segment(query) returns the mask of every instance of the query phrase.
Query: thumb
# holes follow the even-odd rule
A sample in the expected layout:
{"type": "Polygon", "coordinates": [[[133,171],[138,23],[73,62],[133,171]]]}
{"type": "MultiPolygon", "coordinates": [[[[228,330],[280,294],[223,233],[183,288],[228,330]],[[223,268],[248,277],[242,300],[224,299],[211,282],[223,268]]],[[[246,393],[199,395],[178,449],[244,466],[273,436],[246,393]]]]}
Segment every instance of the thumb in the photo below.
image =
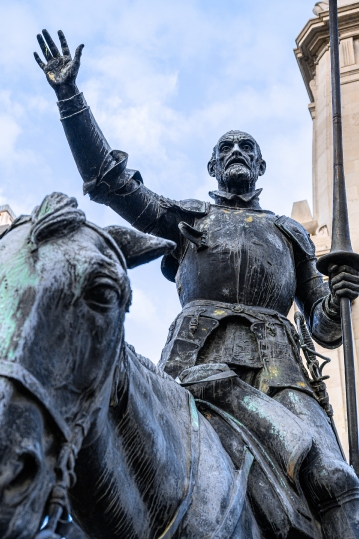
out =
{"type": "Polygon", "coordinates": [[[84,49],[84,44],[82,44],[78,46],[75,52],[74,58],[74,62],[79,64],[82,53],[83,47],[84,49]]]}

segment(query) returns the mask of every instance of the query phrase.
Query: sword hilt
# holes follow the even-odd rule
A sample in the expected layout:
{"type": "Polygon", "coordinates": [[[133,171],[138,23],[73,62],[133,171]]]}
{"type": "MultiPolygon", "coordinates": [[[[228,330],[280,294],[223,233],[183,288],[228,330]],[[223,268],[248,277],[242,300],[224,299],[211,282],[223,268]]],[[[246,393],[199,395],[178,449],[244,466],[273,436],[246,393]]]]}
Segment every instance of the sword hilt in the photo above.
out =
{"type": "Polygon", "coordinates": [[[300,345],[303,351],[307,364],[308,369],[312,378],[310,382],[320,404],[330,418],[333,416],[333,410],[331,404],[330,406],[329,397],[324,381],[330,377],[328,376],[323,376],[322,372],[325,365],[331,361],[328,357],[324,356],[316,351],[309,331],[303,316],[298,310],[294,316],[294,317],[298,332],[300,345]],[[320,366],[317,356],[324,360],[320,366]]]}
{"type": "Polygon", "coordinates": [[[329,253],[322,256],[318,259],[317,264],[317,268],[323,275],[329,276],[330,271],[330,267],[333,265],[341,266],[346,265],[358,271],[359,271],[359,254],[353,252],[341,250],[334,250],[329,253]]]}

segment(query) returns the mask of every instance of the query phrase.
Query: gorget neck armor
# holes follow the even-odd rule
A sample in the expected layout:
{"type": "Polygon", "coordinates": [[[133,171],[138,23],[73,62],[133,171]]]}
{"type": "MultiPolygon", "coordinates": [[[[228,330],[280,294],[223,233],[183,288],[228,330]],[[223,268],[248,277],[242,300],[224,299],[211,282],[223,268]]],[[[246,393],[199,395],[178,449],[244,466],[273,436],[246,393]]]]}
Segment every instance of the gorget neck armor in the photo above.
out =
{"type": "Polygon", "coordinates": [[[262,188],[242,194],[235,194],[220,190],[214,191],[209,191],[209,196],[214,199],[216,204],[222,206],[227,206],[235,208],[244,209],[248,209],[261,210],[261,207],[259,203],[259,196],[262,192],[262,188]]]}

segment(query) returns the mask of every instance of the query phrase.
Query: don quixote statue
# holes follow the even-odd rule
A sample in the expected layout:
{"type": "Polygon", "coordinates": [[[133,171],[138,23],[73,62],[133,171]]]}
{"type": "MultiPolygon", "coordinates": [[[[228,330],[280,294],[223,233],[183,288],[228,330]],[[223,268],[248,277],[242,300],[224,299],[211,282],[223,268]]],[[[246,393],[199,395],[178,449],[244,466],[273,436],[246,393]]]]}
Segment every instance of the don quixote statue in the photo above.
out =
{"type": "Polygon", "coordinates": [[[74,199],[59,193],[50,194],[31,215],[17,218],[0,240],[0,423],[0,534],[3,539],[53,539],[83,537],[98,539],[275,539],[359,539],[359,483],[354,457],[348,465],[341,448],[312,340],[329,349],[342,344],[341,313],[359,294],[358,263],[343,249],[337,249],[328,268],[329,282],[325,283],[316,266],[315,248],[301,224],[261,208],[256,181],[267,169],[257,142],[250,134],[231,130],[218,140],[208,164],[208,173],[218,181],[218,190],[211,192],[213,204],[191,199],[177,202],[155,194],[144,185],[140,172],[127,168],[128,154],[110,148],[76,83],[83,45],[78,47],[72,59],[64,34],[59,30],[61,53],[47,31],[37,37],[46,62],[34,56],[56,93],[62,124],[87,193],[93,201],[108,205],[135,228],[99,227],[88,222],[74,199]],[[172,324],[158,367],[137,353],[124,339],[123,323],[131,298],[127,269],[162,256],[163,275],[176,284],[183,310],[172,324]],[[296,329],[286,317],[295,299],[299,309],[296,329]]]}

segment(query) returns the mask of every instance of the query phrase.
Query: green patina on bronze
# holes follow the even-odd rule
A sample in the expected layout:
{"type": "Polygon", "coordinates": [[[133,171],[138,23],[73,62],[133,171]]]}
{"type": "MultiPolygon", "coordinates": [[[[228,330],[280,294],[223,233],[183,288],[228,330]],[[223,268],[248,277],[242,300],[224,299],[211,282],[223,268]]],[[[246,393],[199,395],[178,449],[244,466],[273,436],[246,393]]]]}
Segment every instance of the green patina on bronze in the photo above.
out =
{"type": "Polygon", "coordinates": [[[17,230],[16,233],[5,237],[3,241],[5,244],[1,251],[0,274],[0,302],[1,306],[0,317],[1,336],[0,343],[0,357],[7,357],[10,361],[15,358],[17,349],[20,344],[22,335],[26,326],[27,319],[31,313],[31,306],[29,304],[29,297],[35,297],[35,291],[41,277],[36,270],[27,241],[29,227],[23,227],[24,230],[17,230]],[[23,244],[19,250],[19,243],[23,244]],[[26,311],[27,316],[23,317],[26,311]]]}

